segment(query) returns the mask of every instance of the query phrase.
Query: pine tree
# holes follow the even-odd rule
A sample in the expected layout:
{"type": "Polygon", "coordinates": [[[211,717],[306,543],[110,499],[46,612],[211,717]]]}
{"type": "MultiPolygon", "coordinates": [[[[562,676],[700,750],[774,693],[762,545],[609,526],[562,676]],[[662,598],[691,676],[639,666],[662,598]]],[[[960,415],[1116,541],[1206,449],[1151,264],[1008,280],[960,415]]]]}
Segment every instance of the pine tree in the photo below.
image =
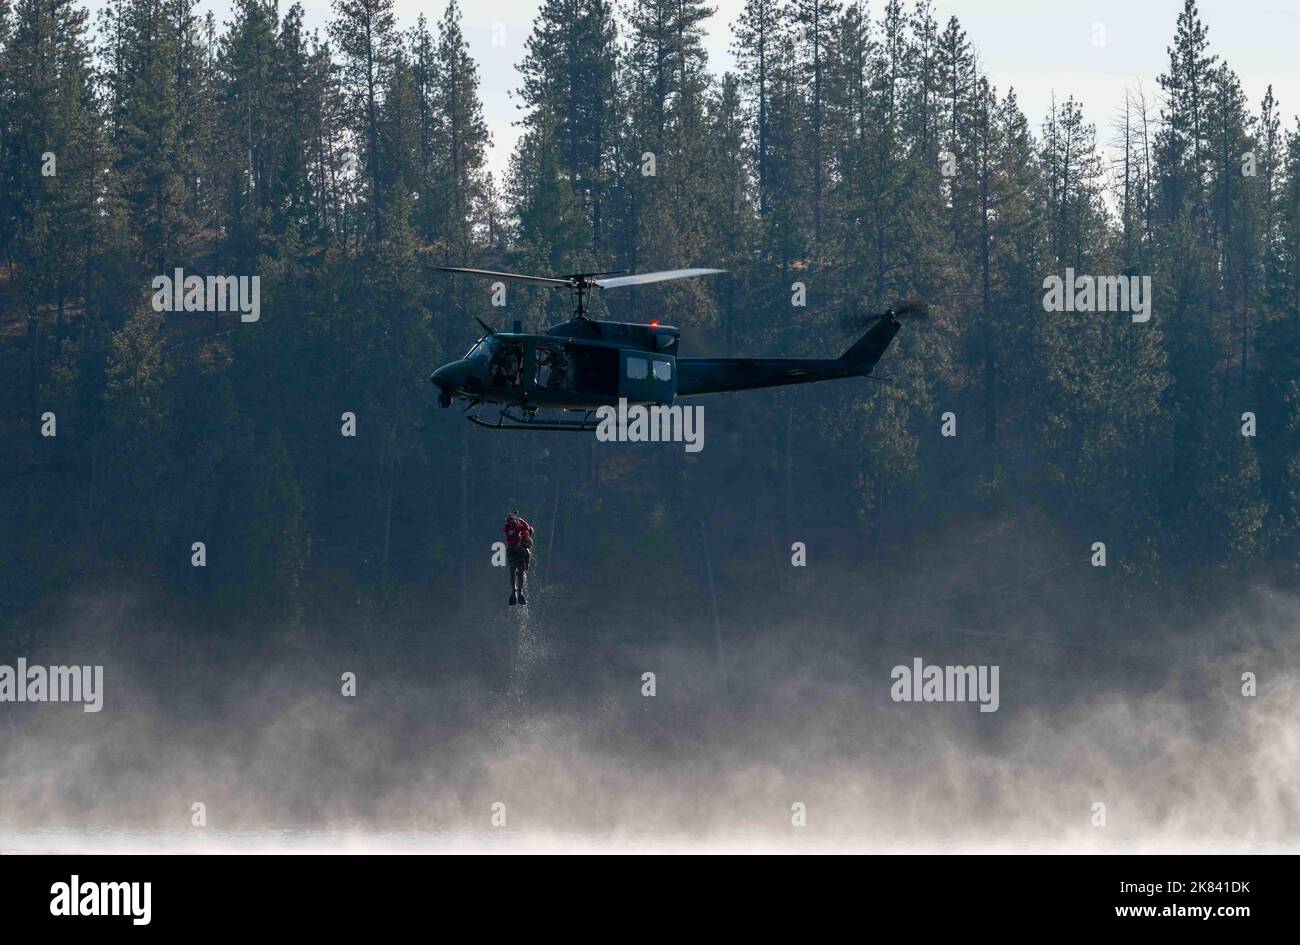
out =
{"type": "Polygon", "coordinates": [[[112,179],[136,239],[134,254],[138,262],[153,272],[165,272],[192,257],[200,231],[198,183],[205,116],[202,93],[206,56],[202,49],[192,0],[115,0],[105,11],[111,143],[115,157],[112,179]]]}
{"type": "Polygon", "coordinates": [[[432,80],[434,109],[442,117],[438,142],[443,190],[437,197],[444,215],[441,236],[455,258],[467,255],[476,229],[482,227],[486,187],[485,175],[486,151],[490,141],[477,93],[478,71],[460,27],[460,12],[456,1],[451,0],[440,23],[435,71],[432,80]]]}
{"type": "Polygon", "coordinates": [[[722,350],[729,355],[734,348],[742,315],[750,306],[750,301],[742,286],[749,284],[755,237],[755,208],[751,166],[746,157],[746,133],[739,81],[733,73],[727,73],[710,101],[708,143],[710,154],[707,163],[712,172],[706,191],[709,203],[708,214],[717,235],[714,245],[717,255],[715,265],[729,270],[731,275],[717,290],[722,294],[722,350]]]}
{"type": "Polygon", "coordinates": [[[759,214],[765,215],[768,209],[770,137],[769,123],[770,103],[776,70],[775,59],[784,33],[788,27],[787,8],[776,0],[747,0],[744,9],[735,22],[733,48],[752,132],[752,146],[757,178],[759,214]]]}
{"type": "Polygon", "coordinates": [[[28,393],[34,397],[43,370],[39,327],[43,312],[52,307],[55,314],[55,342],[47,354],[54,359],[67,332],[68,307],[83,295],[86,270],[96,246],[96,204],[104,185],[102,169],[96,162],[103,152],[98,104],[94,94],[84,10],[54,0],[21,0],[14,9],[12,28],[0,54],[4,127],[0,136],[0,172],[2,176],[5,249],[13,272],[15,299],[27,319],[28,393]]]}
{"type": "Polygon", "coordinates": [[[383,195],[381,183],[385,173],[380,145],[381,112],[383,91],[388,86],[395,54],[399,43],[392,0],[333,0],[334,17],[328,26],[340,59],[340,76],[349,129],[360,150],[360,165],[368,182],[366,198],[371,229],[376,237],[382,239],[383,195]]]}
{"type": "Polygon", "coordinates": [[[171,552],[180,553],[176,536],[169,534],[167,510],[158,498],[170,492],[163,486],[170,481],[167,440],[171,427],[171,399],[168,384],[172,371],[165,355],[160,316],[142,305],[112,338],[105,379],[106,428],[99,444],[104,466],[97,485],[104,495],[100,533],[102,545],[111,559],[135,572],[156,568],[171,552]]]}
{"type": "Polygon", "coordinates": [[[279,113],[284,89],[277,87],[276,74],[281,51],[277,45],[278,16],[274,0],[238,0],[229,32],[224,37],[216,58],[220,77],[218,98],[222,115],[221,125],[235,133],[219,137],[223,149],[222,164],[227,171],[224,201],[228,219],[232,221],[225,253],[237,270],[246,270],[261,249],[261,243],[275,199],[276,176],[280,169],[281,136],[285,126],[279,113]]]}
{"type": "Polygon", "coordinates": [[[1300,549],[1300,379],[1300,281],[1300,125],[1290,130],[1274,154],[1269,144],[1277,140],[1266,124],[1262,138],[1265,143],[1264,157],[1276,158],[1276,197],[1270,241],[1274,247],[1269,290],[1270,314],[1259,327],[1259,377],[1257,415],[1261,487],[1270,507],[1271,530],[1281,554],[1294,558],[1300,549]]]}
{"type": "MultiPolygon", "coordinates": [[[[627,13],[629,35],[620,87],[626,95],[619,164],[623,225],[614,244],[627,269],[667,268],[694,263],[707,251],[711,233],[704,209],[706,96],[708,86],[702,24],[713,12],[700,0],[636,0],[627,13]],[[653,161],[653,173],[647,173],[647,160],[653,161]]],[[[693,279],[626,293],[620,301],[631,309],[646,307],[692,311],[699,325],[709,326],[716,323],[716,307],[709,288],[693,279]]]]}
{"type": "Polygon", "coordinates": [[[548,124],[557,142],[560,166],[568,179],[570,188],[588,216],[591,250],[597,254],[607,238],[608,207],[613,187],[615,152],[618,131],[617,38],[613,6],[608,0],[546,0],[539,9],[520,69],[524,81],[519,93],[524,107],[530,110],[522,121],[527,130],[548,124]]]}
{"type": "Polygon", "coordinates": [[[809,132],[809,163],[812,175],[811,185],[812,245],[820,248],[822,230],[823,196],[827,182],[829,150],[826,140],[826,106],[828,74],[836,54],[834,47],[836,32],[835,28],[840,12],[840,4],[834,0],[795,0],[793,16],[796,27],[796,51],[807,86],[807,108],[809,132]]]}

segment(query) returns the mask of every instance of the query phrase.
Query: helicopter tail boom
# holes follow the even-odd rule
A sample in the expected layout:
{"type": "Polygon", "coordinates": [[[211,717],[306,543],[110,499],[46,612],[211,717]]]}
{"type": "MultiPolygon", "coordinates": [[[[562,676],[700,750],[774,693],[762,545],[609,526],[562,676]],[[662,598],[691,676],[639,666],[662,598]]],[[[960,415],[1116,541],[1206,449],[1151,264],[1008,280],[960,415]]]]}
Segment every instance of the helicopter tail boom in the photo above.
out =
{"type": "Polygon", "coordinates": [[[837,359],[757,359],[749,358],[693,359],[679,358],[677,362],[679,373],[677,396],[686,396],[783,386],[869,375],[902,325],[892,313],[886,313],[875,322],[869,331],[837,359]]]}

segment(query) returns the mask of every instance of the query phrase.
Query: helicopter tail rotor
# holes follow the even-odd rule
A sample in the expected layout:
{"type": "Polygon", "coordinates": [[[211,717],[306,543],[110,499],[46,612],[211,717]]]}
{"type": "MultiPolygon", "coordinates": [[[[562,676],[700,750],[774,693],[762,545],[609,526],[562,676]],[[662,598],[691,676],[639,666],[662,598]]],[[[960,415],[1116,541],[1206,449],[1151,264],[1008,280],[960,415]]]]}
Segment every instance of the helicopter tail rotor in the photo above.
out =
{"type": "Polygon", "coordinates": [[[914,319],[923,320],[930,318],[930,309],[927,304],[919,300],[915,300],[904,304],[890,310],[889,314],[900,320],[914,319]]]}
{"type": "Polygon", "coordinates": [[[926,320],[930,318],[930,308],[925,302],[918,300],[912,300],[894,306],[884,312],[870,315],[847,315],[840,319],[841,327],[850,330],[859,330],[873,326],[887,315],[898,321],[915,320],[926,320]]]}

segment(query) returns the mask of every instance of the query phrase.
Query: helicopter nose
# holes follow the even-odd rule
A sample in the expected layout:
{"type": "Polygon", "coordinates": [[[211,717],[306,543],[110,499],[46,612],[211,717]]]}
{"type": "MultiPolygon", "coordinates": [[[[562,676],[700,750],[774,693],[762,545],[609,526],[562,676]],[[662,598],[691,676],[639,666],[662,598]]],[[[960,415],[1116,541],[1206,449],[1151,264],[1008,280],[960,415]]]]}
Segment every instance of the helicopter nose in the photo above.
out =
{"type": "Polygon", "coordinates": [[[442,366],[433,372],[430,379],[432,383],[447,393],[452,393],[463,386],[472,372],[471,366],[462,361],[458,361],[442,366]]]}

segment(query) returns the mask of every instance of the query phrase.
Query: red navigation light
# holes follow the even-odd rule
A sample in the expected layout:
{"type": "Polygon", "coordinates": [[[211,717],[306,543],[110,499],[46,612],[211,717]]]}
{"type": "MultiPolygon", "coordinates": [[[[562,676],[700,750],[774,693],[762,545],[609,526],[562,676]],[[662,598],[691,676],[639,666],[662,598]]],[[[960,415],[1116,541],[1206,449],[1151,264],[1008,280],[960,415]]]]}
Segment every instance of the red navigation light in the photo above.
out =
{"type": "Polygon", "coordinates": [[[650,326],[655,328],[659,327],[659,322],[656,320],[652,320],[650,324],[652,325],[650,326]]]}

